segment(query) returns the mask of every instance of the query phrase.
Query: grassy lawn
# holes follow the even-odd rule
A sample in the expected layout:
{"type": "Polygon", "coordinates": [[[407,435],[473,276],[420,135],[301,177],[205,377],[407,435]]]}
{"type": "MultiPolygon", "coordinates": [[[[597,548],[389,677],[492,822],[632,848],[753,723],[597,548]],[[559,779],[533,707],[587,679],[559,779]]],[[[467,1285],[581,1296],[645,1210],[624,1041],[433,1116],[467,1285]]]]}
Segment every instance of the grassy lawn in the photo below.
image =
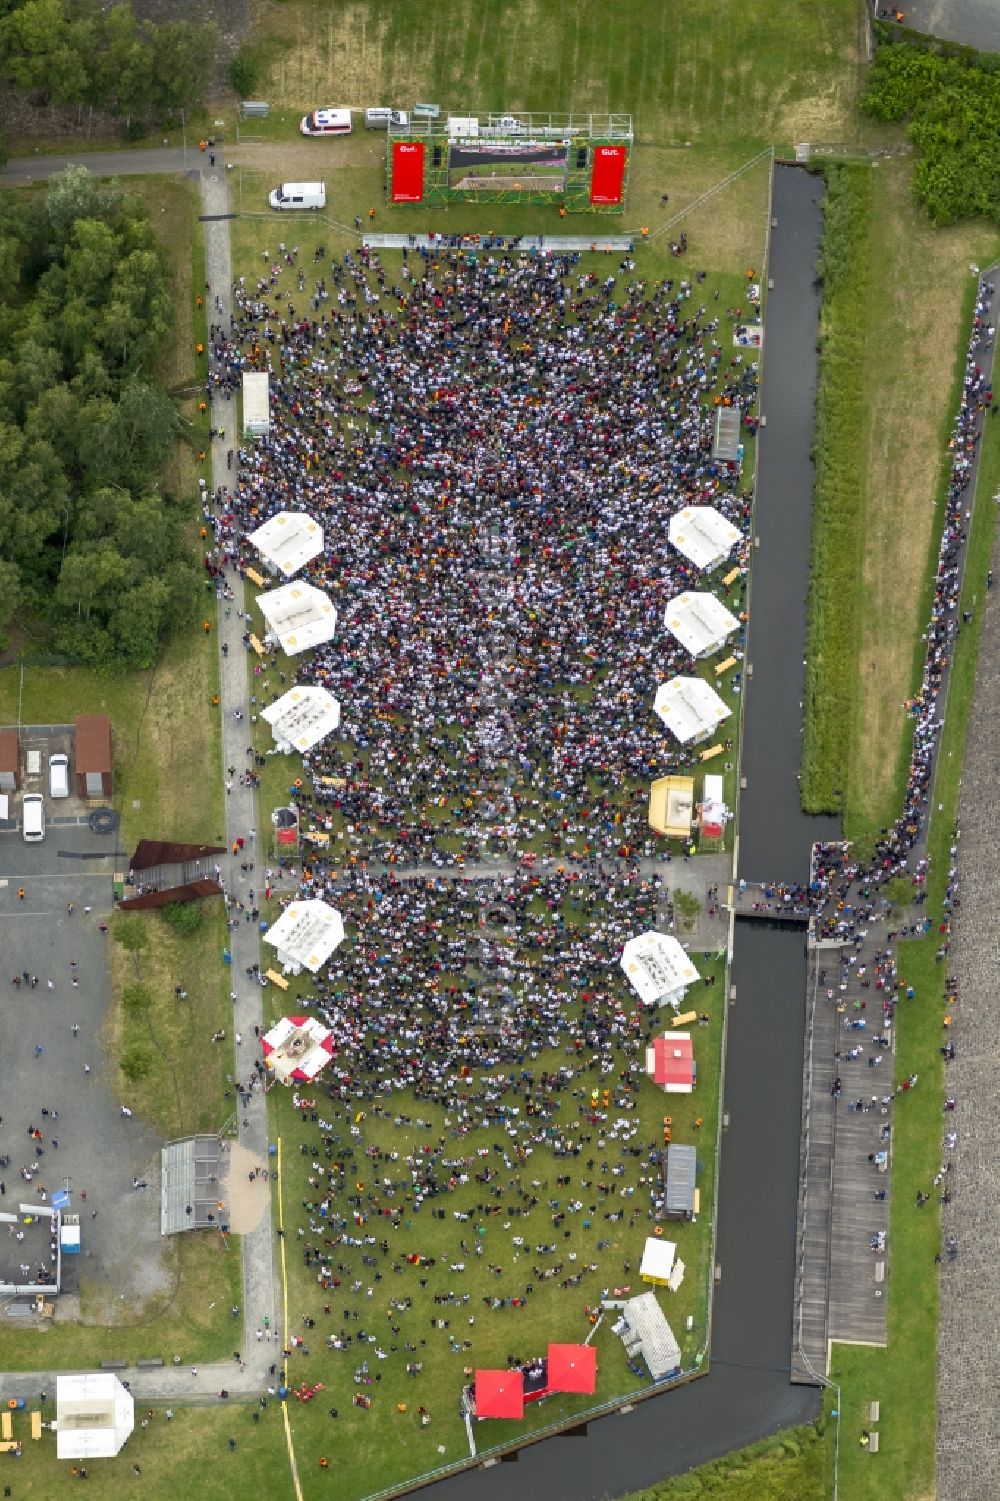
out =
{"type": "MultiPolygon", "coordinates": [[[[577,1342],[590,1332],[586,1309],[596,1305],[604,1288],[627,1285],[640,1292],[637,1268],[649,1227],[646,1147],[661,1142],[663,1114],[672,1115],[674,1139],[698,1144],[701,1214],[696,1224],[665,1226],[688,1270],[679,1292],[659,1295],[681,1345],[685,1369],[697,1364],[705,1339],[713,1196],[723,975],[719,963],[698,958],[701,971],[719,976],[714,988],[692,993],[695,1006],[705,994],[711,1023],[693,1030],[701,1077],[695,1095],[666,1097],[643,1081],[634,1113],[641,1157],[625,1156],[615,1136],[601,1137],[599,1125],[583,1124],[580,1156],[559,1156],[537,1143],[530,1159],[519,1162],[500,1122],[459,1135],[444,1110],[405,1091],[394,1091],[384,1110],[332,1101],[319,1089],[306,1092],[335,1140],[327,1155],[344,1169],[330,1209],[347,1215],[346,1235],[375,1237],[371,1246],[339,1246],[328,1254],[342,1285],[325,1291],[317,1287],[317,1265],[305,1266],[300,1248],[323,1238],[308,1229],[309,1209],[322,1191],[310,1186],[311,1162],[323,1162],[320,1126],[296,1111],[290,1092],[278,1088],[271,1094],[272,1132],[281,1138],[281,1199],[287,1257],[289,1329],[304,1336],[310,1353],[293,1352],[287,1369],[290,1384],[323,1382],[325,1390],[311,1403],[290,1403],[297,1456],[307,1475],[323,1451],[338,1465],[338,1497],[352,1498],[466,1457],[469,1448],[457,1405],[465,1366],[504,1365],[509,1351],[524,1358],[543,1351],[549,1340],[577,1342]],[[451,1169],[470,1178],[418,1207],[413,1204],[406,1158],[440,1144],[449,1162],[460,1155],[476,1164],[451,1169]],[[522,1204],[511,1174],[539,1201],[522,1214],[510,1213],[522,1204]],[[347,1350],[328,1349],[325,1340],[343,1329],[355,1339],[347,1350]],[[353,1373],[366,1359],[373,1383],[356,1386],[353,1373]],[[491,1307],[494,1299],[526,1298],[528,1307],[491,1307]],[[354,1408],[352,1398],[358,1392],[371,1394],[371,1409],[354,1408]],[[496,1171],[488,1189],[474,1179],[485,1167],[496,1171]],[[362,1204],[363,1226],[352,1223],[354,1193],[362,1204]],[[554,1227],[551,1201],[559,1201],[566,1221],[554,1227]],[[410,1253],[434,1260],[423,1269],[405,1261],[410,1253]],[[371,1158],[379,1150],[398,1154],[398,1164],[371,1158]],[[407,1377],[406,1361],[423,1362],[419,1377],[407,1377]],[[432,1421],[422,1429],[416,1409],[426,1406],[432,1421]],[[562,1271],[547,1280],[538,1274],[555,1263],[562,1271]],[[563,1278],[582,1273],[579,1286],[562,1287],[563,1278]],[[537,1253],[542,1244],[556,1244],[554,1256],[537,1253]],[[435,1317],[450,1320],[447,1330],[431,1327],[435,1317]],[[455,1301],[436,1305],[434,1297],[450,1293],[455,1301]],[[607,1221],[604,1212],[624,1212],[619,1222],[607,1221]],[[389,1300],[413,1300],[410,1307],[394,1308],[389,1300]],[[565,1212],[577,1196],[584,1210],[565,1212]],[[598,1179],[611,1191],[595,1192],[598,1179]]],[[[630,1372],[621,1343],[605,1321],[596,1334],[600,1373],[596,1398],[558,1396],[529,1411],[522,1425],[480,1421],[475,1428],[479,1452],[518,1440],[538,1425],[552,1425],[647,1383],[630,1372]]],[[[568,1088],[559,1098],[552,1125],[572,1132],[579,1113],[568,1088]]],[[[563,1051],[548,1050],[528,1060],[536,1076],[565,1062],[563,1051]]],[[[294,1000],[268,989],[264,996],[274,1017],[294,1008],[294,1000]]],[[[496,1107],[525,1106],[524,1096],[499,1087],[496,1107]]],[[[583,1070],[577,1077],[585,1092],[614,1083],[583,1070]]],[[[608,1123],[620,1117],[613,1086],[608,1123]]]]}
{"type": "Polygon", "coordinates": [[[969,263],[987,265],[1000,247],[995,232],[983,224],[935,231],[911,202],[909,162],[888,159],[871,168],[850,168],[860,213],[869,226],[848,255],[846,278],[824,302],[817,440],[817,504],[811,608],[804,801],[811,808],[842,808],[847,835],[863,848],[899,807],[909,754],[911,724],[902,705],[919,675],[940,512],[936,503],[948,465],[947,441],[957,408],[975,285],[969,263]],[[955,350],[953,359],[941,359],[941,349],[955,350]]]}
{"type": "Polygon", "coordinates": [[[721,1501],[823,1501],[827,1494],[821,1421],[817,1426],[789,1429],[778,1435],[627,1497],[622,1501],[681,1501],[694,1497],[717,1497],[721,1501]]]}
{"type": "Polygon", "coordinates": [[[513,109],[633,112],[639,140],[663,143],[695,140],[842,140],[856,135],[858,12],[853,0],[834,0],[819,9],[801,0],[778,6],[736,0],[652,7],[639,0],[597,0],[583,8],[561,8],[530,0],[511,6],[500,0],[444,0],[430,11],[413,0],[357,0],[334,7],[312,0],[281,4],[268,0],[258,10],[258,54],[269,65],[260,96],[298,116],[319,104],[409,106],[416,100],[431,100],[455,112],[513,109]]]}
{"type": "MultiPolygon", "coordinates": [[[[226,1103],[227,1075],[232,1063],[230,980],[220,957],[228,935],[221,900],[202,902],[203,924],[194,935],[179,935],[159,912],[119,914],[112,920],[112,943],[109,956],[114,1004],[106,1035],[106,1051],[117,1057],[120,1066],[137,1054],[147,1063],[136,1105],[165,1140],[202,1131],[218,1130],[232,1107],[226,1103]],[[121,940],[137,930],[146,940],[144,948],[127,948],[121,940]],[[227,1029],[226,1043],[213,1046],[210,1039],[217,1029],[227,1029]],[[174,994],[178,985],[188,992],[184,1001],[174,994]]],[[[128,1091],[125,1073],[121,1090],[128,1091]]]]}
{"type": "MultiPolygon", "coordinates": [[[[191,1487],[206,1501],[230,1501],[245,1488],[251,1475],[260,1495],[275,1498],[291,1495],[281,1412],[276,1402],[265,1410],[221,1403],[208,1407],[188,1407],[175,1403],[173,1421],[166,1421],[162,1405],[156,1408],[147,1428],[140,1427],[147,1411],[137,1403],[135,1432],[116,1459],[83,1462],[88,1472],[87,1497],[99,1501],[120,1501],[120,1497],[140,1495],[158,1501],[174,1501],[191,1487]],[[230,1452],[229,1438],[236,1439],[235,1451],[230,1452]],[[138,1463],[142,1476],[132,1473],[138,1463]]],[[[24,1439],[22,1460],[5,1464],[5,1477],[18,1501],[47,1501],[63,1492],[72,1479],[69,1462],[56,1460],[54,1438],[46,1431],[39,1443],[30,1442],[27,1414],[14,1416],[14,1436],[24,1439]]],[[[54,1403],[40,1405],[45,1422],[54,1416],[54,1403]]]]}
{"type": "MultiPolygon", "coordinates": [[[[919,1214],[914,1207],[917,1190],[928,1191],[941,1160],[943,1064],[938,1051],[943,1039],[945,973],[934,957],[939,937],[934,931],[922,942],[899,945],[899,973],[917,992],[898,1019],[896,1078],[918,1072],[919,1088],[907,1096],[894,1124],[889,1283],[889,1344],[885,1350],[835,1346],[830,1377],[841,1386],[841,1494],[858,1501],[891,1501],[932,1496],[934,1490],[938,1279],[933,1259],[940,1246],[940,1217],[935,1197],[919,1214]],[[867,1403],[875,1398],[881,1401],[880,1453],[873,1459],[856,1442],[867,1421],[867,1403]]],[[[926,912],[940,915],[956,811],[967,724],[973,693],[979,633],[979,616],[959,635],[949,693],[948,715],[932,801],[935,807],[930,842],[932,861],[926,912]]],[[[997,515],[991,498],[1000,485],[1000,434],[991,422],[985,440],[962,604],[968,610],[983,596],[997,515]]]]}

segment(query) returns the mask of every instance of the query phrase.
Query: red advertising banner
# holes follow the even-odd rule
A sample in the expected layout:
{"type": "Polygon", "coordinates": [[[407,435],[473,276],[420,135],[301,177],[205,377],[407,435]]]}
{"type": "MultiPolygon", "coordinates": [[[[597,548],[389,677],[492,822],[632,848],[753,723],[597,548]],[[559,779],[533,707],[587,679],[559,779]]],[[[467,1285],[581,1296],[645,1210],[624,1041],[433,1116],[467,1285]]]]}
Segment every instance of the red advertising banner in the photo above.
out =
{"type": "Polygon", "coordinates": [[[411,142],[397,141],[393,143],[391,201],[395,203],[417,203],[423,200],[424,162],[425,147],[423,142],[411,142]]]}
{"type": "Polygon", "coordinates": [[[627,160],[627,147],[623,145],[599,145],[594,147],[590,194],[590,203],[595,204],[615,205],[622,202],[625,169],[627,160]]]}

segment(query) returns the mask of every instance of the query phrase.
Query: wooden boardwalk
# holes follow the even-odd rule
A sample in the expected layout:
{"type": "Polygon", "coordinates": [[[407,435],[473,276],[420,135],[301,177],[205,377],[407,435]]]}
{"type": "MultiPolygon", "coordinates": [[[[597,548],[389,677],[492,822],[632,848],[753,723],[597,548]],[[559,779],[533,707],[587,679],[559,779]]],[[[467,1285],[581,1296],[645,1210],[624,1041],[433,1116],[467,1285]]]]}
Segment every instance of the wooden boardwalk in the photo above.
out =
{"type": "Polygon", "coordinates": [[[827,1370],[830,1251],[835,1118],[836,1104],[831,1092],[836,1075],[835,1062],[837,1012],[817,990],[818,954],[810,950],[807,978],[805,1039],[803,1057],[802,1119],[796,1237],[796,1255],[790,1380],[795,1383],[816,1385],[827,1370]]]}
{"type": "Polygon", "coordinates": [[[886,1344],[888,1247],[873,1249],[872,1238],[888,1234],[892,1103],[892,1045],[875,1044],[874,1036],[892,1034],[891,1024],[883,1021],[880,993],[860,985],[857,972],[863,965],[868,974],[880,934],[876,932],[859,952],[851,947],[838,951],[810,949],[803,1073],[802,1125],[790,1379],[793,1383],[816,1384],[826,1375],[829,1340],[880,1345],[886,1344]],[[832,1093],[837,1076],[842,1080],[839,1100],[832,1093]],[[884,1061],[875,1068],[867,1061],[879,1055],[884,1061]],[[875,1199],[875,1192],[885,1189],[885,1200],[875,1199]],[[880,1170],[878,1155],[884,1154],[885,1170],[880,1170]],[[847,1057],[852,1048],[860,1051],[855,1059],[847,1057]],[[851,1027],[863,1019],[864,1029],[851,1027]]]}

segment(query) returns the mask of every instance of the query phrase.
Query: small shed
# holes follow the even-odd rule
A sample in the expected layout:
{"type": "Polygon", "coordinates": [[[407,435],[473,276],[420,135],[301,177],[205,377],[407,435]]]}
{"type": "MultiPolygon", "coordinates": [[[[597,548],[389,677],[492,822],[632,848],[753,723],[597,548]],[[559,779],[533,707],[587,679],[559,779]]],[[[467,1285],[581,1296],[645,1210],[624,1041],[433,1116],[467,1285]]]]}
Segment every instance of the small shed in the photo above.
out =
{"type": "Polygon", "coordinates": [[[0,730],[0,793],[11,793],[19,790],[21,780],[20,767],[20,745],[18,731],[14,729],[0,730]]]}
{"type": "Polygon", "coordinates": [[[704,779],[702,800],[698,806],[698,823],[702,835],[708,838],[722,838],[730,815],[724,799],[724,778],[720,775],[707,774],[704,779]]]}
{"type": "Polygon", "coordinates": [[[266,437],[270,430],[269,387],[269,376],[267,372],[245,372],[242,379],[243,423],[243,431],[246,436],[255,437],[266,437]]]}
{"type": "Polygon", "coordinates": [[[111,722],[107,714],[79,715],[76,720],[75,767],[77,796],[90,799],[102,799],[110,797],[113,791],[111,722]]]}
{"type": "Polygon", "coordinates": [[[691,1144],[672,1143],[668,1146],[664,1175],[665,1198],[663,1211],[665,1218],[673,1220],[692,1220],[695,1214],[696,1192],[697,1156],[696,1148],[691,1144]]]}
{"type": "Polygon", "coordinates": [[[655,1039],[646,1052],[646,1072],[655,1084],[667,1093],[692,1093],[697,1080],[697,1072],[690,1032],[675,1031],[655,1039]]]}

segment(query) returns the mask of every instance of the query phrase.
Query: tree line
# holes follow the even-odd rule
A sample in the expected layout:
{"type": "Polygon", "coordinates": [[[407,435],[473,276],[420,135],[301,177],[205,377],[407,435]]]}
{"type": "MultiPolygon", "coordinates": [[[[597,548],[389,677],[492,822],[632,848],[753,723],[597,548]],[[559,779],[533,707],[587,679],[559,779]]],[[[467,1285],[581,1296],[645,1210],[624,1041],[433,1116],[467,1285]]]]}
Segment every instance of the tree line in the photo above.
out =
{"type": "Polygon", "coordinates": [[[1000,223],[1000,58],[908,33],[901,37],[880,26],[880,38],[862,107],[875,119],[895,122],[908,121],[908,134],[917,149],[914,177],[914,194],[934,224],[942,227],[968,217],[983,216],[1000,223]]]}
{"type": "Polygon", "coordinates": [[[185,532],[191,510],[177,498],[157,491],[157,477],[182,428],[179,417],[155,375],[173,321],[165,260],[144,206],[115,182],[101,182],[77,166],[54,178],[44,196],[8,193],[0,198],[0,632],[20,609],[47,623],[57,652],[95,666],[149,667],[172,628],[194,618],[200,579],[185,532]]]}
{"type": "Polygon", "coordinates": [[[0,76],[40,104],[82,105],[104,110],[132,124],[166,120],[203,102],[210,80],[217,35],[214,24],[181,20],[157,23],[137,20],[128,0],[105,7],[93,0],[0,0],[0,76]]]}

